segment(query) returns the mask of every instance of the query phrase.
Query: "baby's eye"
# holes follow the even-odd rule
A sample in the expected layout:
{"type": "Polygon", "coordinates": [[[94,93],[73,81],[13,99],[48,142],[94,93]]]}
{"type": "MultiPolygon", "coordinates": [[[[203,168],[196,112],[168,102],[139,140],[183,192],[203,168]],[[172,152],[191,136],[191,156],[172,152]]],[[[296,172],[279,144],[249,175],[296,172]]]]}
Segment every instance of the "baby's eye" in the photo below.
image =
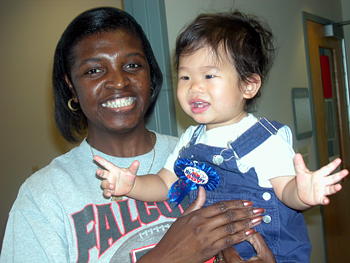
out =
{"type": "Polygon", "coordinates": [[[180,79],[185,80],[189,80],[189,77],[187,76],[181,76],[180,79]]]}
{"type": "Polygon", "coordinates": [[[210,79],[215,77],[215,75],[207,75],[206,74],[205,79],[210,79]]]}

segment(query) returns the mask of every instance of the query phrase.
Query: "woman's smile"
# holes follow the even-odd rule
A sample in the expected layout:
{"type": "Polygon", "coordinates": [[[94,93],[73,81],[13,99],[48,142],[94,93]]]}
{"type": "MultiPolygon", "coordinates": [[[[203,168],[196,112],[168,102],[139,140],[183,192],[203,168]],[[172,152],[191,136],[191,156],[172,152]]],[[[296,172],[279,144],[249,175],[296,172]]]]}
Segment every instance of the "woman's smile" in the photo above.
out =
{"type": "Polygon", "coordinates": [[[135,99],[134,97],[127,97],[125,98],[117,98],[113,100],[110,100],[104,103],[102,103],[102,106],[106,108],[121,108],[129,106],[133,104],[135,99]]]}

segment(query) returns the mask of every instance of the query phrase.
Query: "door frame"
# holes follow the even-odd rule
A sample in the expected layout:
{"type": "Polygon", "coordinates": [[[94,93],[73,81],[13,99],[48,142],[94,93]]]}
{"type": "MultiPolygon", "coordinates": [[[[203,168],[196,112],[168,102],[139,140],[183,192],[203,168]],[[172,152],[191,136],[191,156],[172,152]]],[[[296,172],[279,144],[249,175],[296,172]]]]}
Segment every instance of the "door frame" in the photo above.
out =
{"type": "MultiPolygon", "coordinates": [[[[321,24],[326,25],[334,21],[315,15],[304,11],[302,12],[303,26],[304,37],[305,47],[306,59],[308,75],[309,90],[312,91],[313,87],[312,82],[311,68],[310,61],[309,47],[307,29],[306,21],[309,20],[313,22],[321,24]]],[[[344,59],[343,58],[344,72],[344,77],[346,88],[349,92],[348,79],[346,67],[346,59],[344,47],[344,42],[342,51],[344,59]]],[[[315,118],[313,118],[312,121],[313,132],[315,151],[317,153],[319,149],[317,141],[317,136],[315,126],[316,128],[315,118]]],[[[310,100],[311,112],[312,116],[315,116],[314,107],[314,96],[312,92],[310,92],[310,100]]],[[[317,155],[316,156],[316,167],[318,168],[322,165],[317,155]]],[[[348,116],[350,116],[349,109],[348,110],[348,116]]],[[[338,39],[341,39],[344,41],[344,37],[338,39]]],[[[342,27],[340,30],[342,31],[342,27]]],[[[345,34],[340,34],[343,35],[345,34]]],[[[349,119],[348,122],[349,124],[349,119]]]]}
{"type": "MultiPolygon", "coordinates": [[[[322,100],[323,102],[323,93],[319,95],[319,79],[322,76],[318,76],[319,72],[312,70],[314,64],[311,64],[312,57],[315,57],[315,53],[309,51],[309,37],[307,28],[307,20],[322,25],[326,25],[334,21],[302,11],[304,32],[304,38],[306,57],[308,74],[308,78],[310,94],[310,100],[312,119],[313,134],[315,153],[316,168],[318,169],[328,163],[327,140],[322,140],[322,138],[326,138],[327,134],[324,126],[325,122],[324,117],[321,112],[315,113],[315,102],[322,100]],[[326,149],[327,154],[320,154],[320,150],[323,153],[326,149]]],[[[336,70],[340,68],[343,72],[342,77],[338,75],[340,84],[335,86],[337,93],[337,98],[340,92],[345,92],[347,98],[345,104],[338,101],[338,126],[342,127],[340,130],[339,144],[344,143],[343,149],[349,149],[349,141],[344,135],[344,133],[349,134],[349,91],[347,83],[348,75],[347,77],[344,43],[344,38],[338,38],[341,42],[341,50],[343,57],[342,59],[338,57],[338,65],[336,66],[336,70]],[[338,66],[342,63],[342,67],[338,66]]],[[[329,237],[339,229],[336,227],[332,229],[329,226],[329,217],[331,209],[335,209],[334,205],[341,204],[344,202],[344,191],[350,192],[349,187],[349,183],[348,181],[343,190],[332,198],[337,198],[338,202],[335,202],[333,207],[326,207],[321,206],[321,217],[323,228],[323,234],[324,258],[327,263],[328,257],[333,255],[328,255],[328,249],[332,247],[330,242],[331,238],[327,241],[327,236],[329,237]],[[331,246],[327,247],[327,242],[331,246]]],[[[341,150],[339,154],[344,161],[341,168],[349,168],[350,163],[348,154],[346,154],[345,150],[341,150]]],[[[337,213],[335,217],[340,218],[337,213]]],[[[347,225],[343,227],[346,229],[347,225]]]]}

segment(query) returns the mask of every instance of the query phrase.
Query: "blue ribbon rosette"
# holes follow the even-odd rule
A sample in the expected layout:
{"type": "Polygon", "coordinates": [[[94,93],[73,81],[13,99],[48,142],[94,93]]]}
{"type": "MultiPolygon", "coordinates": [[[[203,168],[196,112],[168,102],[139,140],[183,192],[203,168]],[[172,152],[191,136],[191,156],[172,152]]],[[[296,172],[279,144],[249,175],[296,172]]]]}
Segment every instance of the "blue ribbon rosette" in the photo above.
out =
{"type": "Polygon", "coordinates": [[[198,189],[199,186],[204,186],[205,190],[212,191],[218,186],[219,182],[219,177],[217,173],[214,168],[204,163],[200,163],[186,158],[182,158],[177,160],[174,166],[174,170],[176,174],[179,178],[172,186],[169,191],[168,196],[170,202],[176,202],[176,206],[181,203],[184,198],[190,191],[198,189]]]}

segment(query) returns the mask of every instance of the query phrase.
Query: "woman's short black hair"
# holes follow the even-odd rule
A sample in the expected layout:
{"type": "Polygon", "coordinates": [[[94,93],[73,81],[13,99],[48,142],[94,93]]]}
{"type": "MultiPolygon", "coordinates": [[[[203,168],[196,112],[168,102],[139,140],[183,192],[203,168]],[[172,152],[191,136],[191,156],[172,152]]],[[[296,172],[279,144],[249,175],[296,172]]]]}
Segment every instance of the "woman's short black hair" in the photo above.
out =
{"type": "MultiPolygon", "coordinates": [[[[132,34],[140,39],[145,54],[149,65],[150,70],[152,93],[148,109],[146,113],[145,117],[149,116],[154,108],[157,96],[161,88],[163,81],[163,77],[149,42],[144,32],[141,27],[131,15],[126,12],[116,8],[108,7],[101,7],[88,10],[77,16],[68,26],[62,35],[57,45],[54,58],[53,73],[52,77],[54,96],[54,112],[56,124],[60,132],[65,139],[70,142],[78,142],[78,136],[84,134],[87,128],[87,118],[81,110],[75,111],[71,111],[68,107],[67,103],[73,96],[65,79],[65,74],[71,82],[71,68],[74,63],[73,48],[78,42],[87,36],[97,33],[112,30],[121,29],[132,34]]],[[[78,105],[72,105],[78,107],[78,105]]]]}
{"type": "MultiPolygon", "coordinates": [[[[258,74],[261,79],[261,87],[267,80],[268,74],[273,64],[276,51],[274,47],[274,40],[272,32],[270,28],[266,23],[255,16],[242,13],[238,11],[212,14],[200,14],[194,21],[190,23],[178,37],[176,43],[175,59],[176,69],[178,69],[180,56],[184,56],[189,55],[201,48],[208,47],[212,50],[217,58],[220,58],[219,51],[222,44],[224,49],[232,62],[238,74],[239,80],[247,83],[254,74],[258,74]]],[[[253,106],[257,98],[261,97],[261,88],[255,97],[246,101],[246,105],[245,109],[248,110],[253,106]]]]}

